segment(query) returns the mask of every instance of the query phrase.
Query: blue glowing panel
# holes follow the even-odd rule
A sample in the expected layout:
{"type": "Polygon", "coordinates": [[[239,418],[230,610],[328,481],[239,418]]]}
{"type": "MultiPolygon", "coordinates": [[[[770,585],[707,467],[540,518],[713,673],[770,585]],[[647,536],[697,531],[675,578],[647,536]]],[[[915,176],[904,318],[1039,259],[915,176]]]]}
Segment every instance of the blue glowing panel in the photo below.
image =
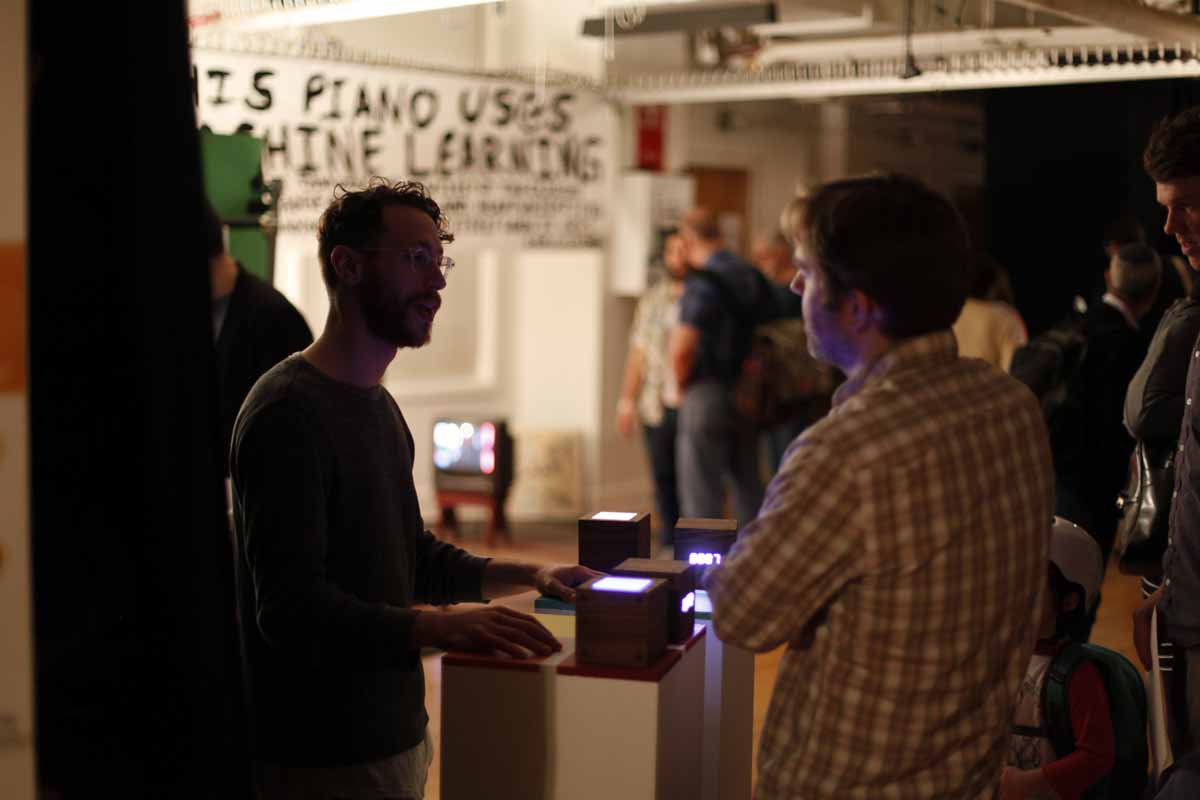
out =
{"type": "Polygon", "coordinates": [[[699,614],[712,614],[712,602],[706,590],[696,590],[696,612],[699,614]]]}
{"type": "Polygon", "coordinates": [[[606,577],[592,584],[590,588],[601,591],[632,593],[638,593],[646,589],[651,583],[651,579],[620,577],[606,577]]]}
{"type": "Polygon", "coordinates": [[[681,612],[686,613],[694,607],[696,595],[695,592],[689,592],[682,598],[681,605],[681,612]]]}

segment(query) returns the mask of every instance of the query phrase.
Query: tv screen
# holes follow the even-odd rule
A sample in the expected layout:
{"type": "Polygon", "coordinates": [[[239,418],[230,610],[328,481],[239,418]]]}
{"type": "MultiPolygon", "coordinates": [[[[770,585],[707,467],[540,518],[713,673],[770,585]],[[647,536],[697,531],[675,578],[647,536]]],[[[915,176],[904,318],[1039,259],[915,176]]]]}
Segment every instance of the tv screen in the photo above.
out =
{"type": "Polygon", "coordinates": [[[435,421],[433,428],[433,456],[436,486],[441,489],[481,492],[496,492],[505,490],[512,481],[512,442],[504,420],[480,418],[442,418],[435,421]]]}

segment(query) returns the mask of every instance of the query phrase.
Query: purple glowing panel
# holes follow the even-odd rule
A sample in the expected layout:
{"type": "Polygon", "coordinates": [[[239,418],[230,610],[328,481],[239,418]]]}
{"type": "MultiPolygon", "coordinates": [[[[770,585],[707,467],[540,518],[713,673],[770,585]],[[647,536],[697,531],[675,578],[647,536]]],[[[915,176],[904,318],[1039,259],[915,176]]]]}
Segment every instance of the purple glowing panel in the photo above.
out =
{"type": "Polygon", "coordinates": [[[632,593],[638,593],[644,591],[652,583],[651,579],[620,577],[607,577],[594,582],[589,588],[600,591],[632,593]]]}

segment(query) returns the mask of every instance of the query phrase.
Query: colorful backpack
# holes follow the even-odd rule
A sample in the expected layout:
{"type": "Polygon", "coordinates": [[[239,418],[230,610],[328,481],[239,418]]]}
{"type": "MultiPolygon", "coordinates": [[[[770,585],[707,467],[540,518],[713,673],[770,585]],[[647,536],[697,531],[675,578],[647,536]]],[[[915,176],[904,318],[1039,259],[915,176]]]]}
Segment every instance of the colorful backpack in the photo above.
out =
{"type": "Polygon", "coordinates": [[[1133,665],[1119,653],[1097,645],[1068,642],[1052,660],[1045,681],[1041,700],[1046,732],[1059,758],[1064,757],[1075,749],[1068,704],[1068,689],[1070,677],[1081,663],[1088,661],[1096,667],[1106,687],[1114,736],[1115,758],[1113,769],[1107,776],[1083,794],[1087,800],[1124,800],[1128,798],[1141,798],[1146,785],[1149,758],[1146,734],[1147,726],[1147,700],[1141,675],[1133,665]]]}

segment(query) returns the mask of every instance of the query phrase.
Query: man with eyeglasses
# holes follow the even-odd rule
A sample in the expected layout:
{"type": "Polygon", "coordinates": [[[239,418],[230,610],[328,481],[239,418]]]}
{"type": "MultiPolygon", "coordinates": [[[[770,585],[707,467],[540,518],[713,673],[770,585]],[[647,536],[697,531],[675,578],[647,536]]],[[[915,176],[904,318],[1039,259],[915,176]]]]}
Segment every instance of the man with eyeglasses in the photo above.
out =
{"type": "Polygon", "coordinates": [[[259,787],[264,798],[421,798],[432,755],[425,710],[421,647],[498,651],[516,658],[547,655],[561,646],[533,617],[509,609],[488,607],[459,611],[418,610],[412,606],[476,602],[531,588],[571,601],[575,586],[597,573],[579,566],[545,566],[475,556],[437,539],[424,528],[412,476],[414,442],[400,409],[380,381],[399,349],[427,344],[453,262],[442,250],[453,239],[438,205],[418,183],[375,180],[363,191],[344,191],[323,214],[319,228],[319,255],[331,306],[323,332],[309,348],[281,362],[258,381],[241,409],[234,431],[232,470],[241,627],[249,678],[259,787]]]}

